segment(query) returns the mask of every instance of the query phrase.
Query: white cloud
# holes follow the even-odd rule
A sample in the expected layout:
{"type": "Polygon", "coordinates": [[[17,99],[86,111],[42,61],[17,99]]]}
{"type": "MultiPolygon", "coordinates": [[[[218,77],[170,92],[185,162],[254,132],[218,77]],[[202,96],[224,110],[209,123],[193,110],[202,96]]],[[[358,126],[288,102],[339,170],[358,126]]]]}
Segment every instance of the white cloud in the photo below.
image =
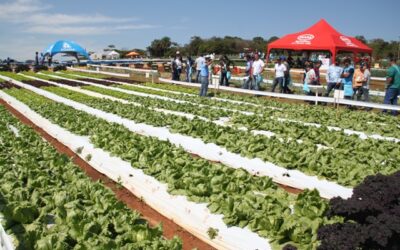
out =
{"type": "Polygon", "coordinates": [[[48,9],[51,6],[42,4],[37,0],[16,0],[14,1],[1,4],[0,5],[0,19],[9,19],[14,20],[26,14],[29,14],[34,13],[48,9]]]}
{"type": "Polygon", "coordinates": [[[16,1],[0,4],[0,21],[18,24],[17,29],[15,30],[33,34],[72,35],[95,35],[111,33],[118,33],[118,31],[156,28],[157,26],[149,24],[134,24],[131,22],[139,20],[136,18],[113,17],[100,14],[91,14],[85,15],[81,14],[47,13],[46,10],[52,7],[44,4],[39,0],[14,0],[16,1]]]}
{"type": "Polygon", "coordinates": [[[33,25],[48,25],[51,19],[51,25],[82,24],[90,24],[111,23],[124,23],[134,21],[138,18],[116,18],[102,15],[98,14],[94,15],[78,15],[56,14],[49,14],[39,13],[28,17],[22,20],[19,20],[19,22],[24,22],[29,23],[33,25]]]}
{"type": "Polygon", "coordinates": [[[31,26],[27,28],[24,32],[36,34],[43,34],[64,35],[91,35],[106,34],[108,30],[104,27],[88,26],[78,26],[80,27],[72,26],[49,26],[40,25],[36,26],[31,26]]]}
{"type": "Polygon", "coordinates": [[[158,26],[143,24],[136,25],[132,25],[112,26],[68,26],[62,25],[58,26],[50,25],[43,25],[31,26],[23,31],[27,33],[40,34],[64,35],[97,35],[112,34],[122,30],[131,30],[148,29],[158,27],[158,26]]]}
{"type": "Polygon", "coordinates": [[[125,25],[115,26],[114,29],[119,30],[132,30],[147,29],[157,28],[161,27],[157,25],[143,24],[129,24],[125,25]]]}

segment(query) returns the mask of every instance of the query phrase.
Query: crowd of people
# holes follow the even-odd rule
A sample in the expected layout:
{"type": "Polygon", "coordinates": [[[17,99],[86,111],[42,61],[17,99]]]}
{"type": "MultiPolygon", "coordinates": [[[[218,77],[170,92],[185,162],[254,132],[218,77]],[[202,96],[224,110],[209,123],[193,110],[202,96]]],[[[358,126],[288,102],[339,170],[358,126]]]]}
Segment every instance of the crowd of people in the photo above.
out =
{"type": "MultiPolygon", "coordinates": [[[[371,77],[369,61],[363,60],[354,66],[350,58],[346,58],[343,60],[336,59],[328,68],[326,74],[326,90],[323,96],[330,97],[332,90],[342,90],[345,99],[369,102],[370,98],[369,93],[371,77]]],[[[178,50],[171,63],[172,67],[172,80],[180,81],[184,66],[186,69],[186,81],[200,83],[201,85],[200,96],[206,96],[211,76],[210,72],[213,60],[212,56],[199,55],[194,61],[189,55],[184,62],[178,50]],[[192,79],[195,73],[195,80],[192,79]]],[[[265,63],[260,57],[259,52],[245,55],[246,62],[245,75],[242,86],[243,89],[260,90],[260,85],[263,80],[262,74],[265,67],[265,63]]],[[[290,57],[281,56],[276,59],[274,67],[275,77],[270,91],[274,92],[278,86],[280,93],[292,94],[294,92],[289,88],[292,81],[290,73],[291,68],[296,62],[290,57]]],[[[394,58],[390,60],[391,64],[387,72],[386,91],[383,104],[396,105],[400,94],[400,70],[394,58]]],[[[322,62],[317,60],[316,62],[306,61],[302,63],[304,68],[303,83],[303,90],[306,95],[315,95],[312,90],[312,86],[321,85],[321,78],[320,69],[322,62]]],[[[228,87],[233,63],[226,55],[221,56],[216,64],[219,66],[219,85],[228,87]]],[[[397,111],[392,111],[392,114],[396,115],[397,111]]]]}
{"type": "MultiPolygon", "coordinates": [[[[349,58],[345,58],[342,62],[337,59],[329,66],[326,75],[327,88],[325,94],[327,98],[334,89],[343,90],[343,94],[345,99],[369,102],[370,98],[369,94],[371,77],[370,67],[368,61],[360,61],[358,65],[354,66],[349,58]]],[[[400,69],[393,57],[390,61],[391,64],[387,71],[386,84],[386,91],[384,99],[384,104],[397,105],[398,97],[400,94],[400,69]]],[[[317,61],[315,64],[308,62],[305,67],[305,73],[303,89],[306,94],[310,95],[314,95],[309,86],[312,85],[320,85],[319,67],[321,66],[321,62],[317,61]]],[[[392,115],[397,115],[397,111],[392,111],[392,115]]],[[[367,108],[365,109],[369,110],[372,108],[367,108]]],[[[349,108],[353,108],[350,105],[349,108]]]]}
{"type": "MultiPolygon", "coordinates": [[[[205,56],[206,55],[201,55],[194,60],[189,55],[184,62],[179,51],[177,51],[174,57],[171,62],[172,68],[172,80],[178,81],[182,80],[180,78],[183,71],[183,67],[185,66],[186,77],[185,81],[190,83],[193,82],[193,77],[194,69],[196,70],[195,74],[195,78],[194,82],[201,84],[200,96],[206,96],[210,79],[210,69],[213,59],[211,55],[205,56]]],[[[231,75],[231,71],[234,64],[226,55],[222,55],[219,59],[218,63],[220,71],[220,86],[229,86],[229,82],[231,75]]]]}

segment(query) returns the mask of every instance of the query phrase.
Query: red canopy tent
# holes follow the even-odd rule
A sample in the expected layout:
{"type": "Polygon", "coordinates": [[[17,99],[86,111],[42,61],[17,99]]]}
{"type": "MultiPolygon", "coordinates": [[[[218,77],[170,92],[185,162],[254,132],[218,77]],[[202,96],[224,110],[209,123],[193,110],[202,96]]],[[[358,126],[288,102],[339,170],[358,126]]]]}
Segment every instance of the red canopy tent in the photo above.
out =
{"type": "Polygon", "coordinates": [[[333,59],[334,59],[339,51],[352,52],[355,58],[355,53],[366,53],[371,55],[372,49],[353,37],[346,36],[340,33],[336,30],[322,18],[321,20],[309,28],[301,32],[289,34],[271,43],[267,47],[267,60],[268,60],[271,49],[279,49],[301,51],[330,51],[333,59]]]}

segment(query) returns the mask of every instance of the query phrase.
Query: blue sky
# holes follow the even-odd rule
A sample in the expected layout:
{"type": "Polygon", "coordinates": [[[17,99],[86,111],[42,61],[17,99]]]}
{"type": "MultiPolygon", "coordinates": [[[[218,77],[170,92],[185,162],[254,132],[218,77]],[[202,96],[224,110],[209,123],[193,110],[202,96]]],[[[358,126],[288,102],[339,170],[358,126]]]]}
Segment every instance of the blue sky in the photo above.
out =
{"type": "Polygon", "coordinates": [[[21,60],[34,58],[34,51],[42,51],[51,43],[60,39],[70,39],[77,42],[90,51],[99,51],[109,44],[114,44],[119,48],[145,48],[154,39],[167,36],[180,44],[187,43],[192,36],[197,35],[202,37],[223,36],[228,35],[246,38],[280,36],[302,30],[323,18],[341,32],[347,35],[364,35],[367,39],[378,38],[389,40],[398,40],[400,35],[400,0],[361,1],[339,0],[334,1],[314,0],[303,0],[269,1],[265,0],[239,1],[230,0],[174,1],[151,0],[145,1],[121,0],[106,1],[94,0],[0,0],[0,60],[9,57],[21,60]]]}

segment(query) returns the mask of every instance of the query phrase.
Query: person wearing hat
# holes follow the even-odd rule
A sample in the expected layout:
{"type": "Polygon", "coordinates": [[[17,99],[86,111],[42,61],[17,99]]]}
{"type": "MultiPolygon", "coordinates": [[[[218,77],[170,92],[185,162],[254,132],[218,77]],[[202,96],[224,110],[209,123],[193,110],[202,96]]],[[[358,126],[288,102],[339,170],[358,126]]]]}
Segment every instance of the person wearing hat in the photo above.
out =
{"type": "Polygon", "coordinates": [[[207,95],[209,80],[209,65],[211,65],[212,61],[210,57],[206,57],[205,60],[205,61],[200,67],[200,80],[201,84],[200,93],[199,95],[202,97],[207,95]]]}
{"type": "Polygon", "coordinates": [[[281,56],[280,58],[279,56],[275,65],[275,77],[271,91],[274,92],[277,85],[279,84],[281,94],[283,92],[283,88],[284,76],[286,69],[287,71],[286,67],[282,62],[281,56]]]}

